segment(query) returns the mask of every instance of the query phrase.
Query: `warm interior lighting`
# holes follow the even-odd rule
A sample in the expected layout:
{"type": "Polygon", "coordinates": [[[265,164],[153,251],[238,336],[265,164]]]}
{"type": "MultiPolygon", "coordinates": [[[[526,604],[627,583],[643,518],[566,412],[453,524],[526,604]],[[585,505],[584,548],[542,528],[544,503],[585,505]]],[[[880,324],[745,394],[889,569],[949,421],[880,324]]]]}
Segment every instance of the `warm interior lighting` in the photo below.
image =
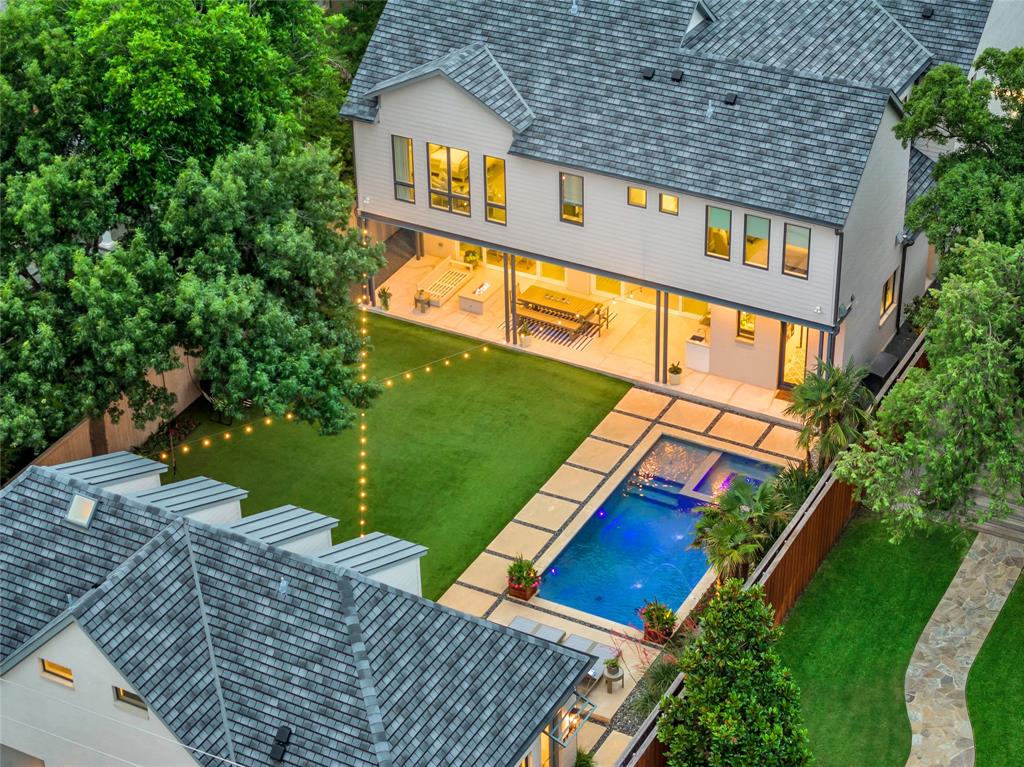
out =
{"type": "Polygon", "coordinates": [[[43,674],[54,680],[70,685],[74,685],[74,679],[72,670],[68,667],[58,663],[45,659],[41,659],[41,666],[43,674]]]}

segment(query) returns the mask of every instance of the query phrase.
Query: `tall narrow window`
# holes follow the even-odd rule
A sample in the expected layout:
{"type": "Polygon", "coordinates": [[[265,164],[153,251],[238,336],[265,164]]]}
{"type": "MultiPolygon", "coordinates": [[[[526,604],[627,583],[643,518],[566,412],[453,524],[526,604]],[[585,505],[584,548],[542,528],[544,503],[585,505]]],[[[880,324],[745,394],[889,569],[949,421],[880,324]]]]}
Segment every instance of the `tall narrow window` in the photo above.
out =
{"type": "Polygon", "coordinates": [[[470,215],[470,198],[469,155],[467,151],[436,144],[428,143],[428,150],[430,181],[430,207],[466,216],[470,215]]]}
{"type": "Polygon", "coordinates": [[[679,200],[678,196],[669,194],[661,193],[659,196],[659,206],[660,212],[672,215],[678,215],[679,209],[679,200]]]}
{"type": "Polygon", "coordinates": [[[747,214],[745,220],[744,253],[743,260],[744,264],[763,269],[768,269],[769,257],[770,220],[763,217],[747,214]]]}
{"type": "Polygon", "coordinates": [[[645,208],[647,207],[647,190],[643,188],[629,186],[627,189],[627,201],[628,205],[636,207],[645,208]]]}
{"type": "Polygon", "coordinates": [[[728,260],[730,256],[731,211],[713,206],[707,206],[706,221],[706,252],[707,256],[728,260]]]}
{"type": "Polygon", "coordinates": [[[895,289],[897,272],[893,272],[883,284],[881,302],[880,316],[884,319],[895,302],[895,289]]]}
{"type": "Polygon", "coordinates": [[[786,223],[785,228],[785,243],[783,269],[784,274],[803,278],[807,278],[809,267],[809,244],[811,232],[809,228],[786,223]]]}
{"type": "Polygon", "coordinates": [[[584,221],[583,177],[577,175],[560,173],[560,217],[562,221],[582,225],[584,221]]]}
{"type": "Polygon", "coordinates": [[[393,135],[392,140],[394,183],[395,199],[415,204],[414,170],[413,163],[413,144],[411,138],[393,135]]]}
{"type": "Polygon", "coordinates": [[[754,314],[743,311],[737,311],[737,328],[736,337],[741,340],[752,341],[755,339],[755,334],[756,318],[754,314]]]}
{"type": "Polygon", "coordinates": [[[73,672],[70,668],[46,659],[41,659],[41,668],[44,676],[62,683],[73,686],[74,682],[73,672]]]}
{"type": "Polygon", "coordinates": [[[486,203],[485,216],[487,221],[502,224],[507,224],[505,163],[503,159],[486,156],[484,157],[485,171],[486,203]]]}

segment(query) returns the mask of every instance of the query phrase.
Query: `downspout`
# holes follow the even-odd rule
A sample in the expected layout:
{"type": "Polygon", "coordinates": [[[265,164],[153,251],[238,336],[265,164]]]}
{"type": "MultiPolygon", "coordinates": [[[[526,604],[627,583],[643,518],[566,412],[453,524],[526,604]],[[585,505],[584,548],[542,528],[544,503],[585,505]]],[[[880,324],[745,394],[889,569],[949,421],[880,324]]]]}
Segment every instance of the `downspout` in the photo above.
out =
{"type": "Polygon", "coordinates": [[[838,238],[837,266],[834,297],[832,330],[829,331],[827,357],[829,364],[834,364],[834,357],[836,337],[838,332],[839,314],[839,299],[841,288],[841,279],[844,249],[844,231],[836,228],[835,232],[838,238]]]}
{"type": "Polygon", "coordinates": [[[897,295],[896,318],[895,328],[898,334],[902,322],[903,300],[905,276],[905,268],[907,256],[907,249],[915,243],[917,235],[904,232],[899,235],[898,241],[902,241],[898,291],[897,295]]]}

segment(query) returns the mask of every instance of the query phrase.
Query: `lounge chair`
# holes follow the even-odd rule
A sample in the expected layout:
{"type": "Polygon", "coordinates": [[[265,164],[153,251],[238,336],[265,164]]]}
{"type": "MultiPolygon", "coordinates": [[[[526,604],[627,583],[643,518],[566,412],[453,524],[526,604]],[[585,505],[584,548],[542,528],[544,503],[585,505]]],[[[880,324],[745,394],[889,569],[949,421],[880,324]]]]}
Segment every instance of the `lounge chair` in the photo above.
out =
{"type": "Polygon", "coordinates": [[[516,616],[509,625],[509,627],[526,634],[534,636],[556,644],[561,642],[565,635],[564,631],[551,626],[546,625],[522,616],[516,616]]]}

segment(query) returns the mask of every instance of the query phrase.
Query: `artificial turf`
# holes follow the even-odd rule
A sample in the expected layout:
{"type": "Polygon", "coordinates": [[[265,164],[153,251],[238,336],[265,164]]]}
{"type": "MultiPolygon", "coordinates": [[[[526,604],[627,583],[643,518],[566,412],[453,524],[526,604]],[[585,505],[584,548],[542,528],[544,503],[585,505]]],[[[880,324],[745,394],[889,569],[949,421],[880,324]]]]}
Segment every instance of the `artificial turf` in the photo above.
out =
{"type": "MultiPolygon", "coordinates": [[[[394,381],[367,411],[367,498],[366,531],[380,531],[427,546],[430,552],[421,560],[424,596],[435,599],[443,593],[593,429],[630,387],[624,382],[553,361],[497,348],[481,351],[478,342],[372,314],[369,325],[373,348],[368,358],[369,376],[394,381]],[[456,354],[448,366],[437,360],[456,354]],[[413,368],[411,381],[401,375],[413,368]],[[431,374],[421,368],[432,363],[431,374]]],[[[189,438],[192,448],[186,455],[176,450],[176,479],[204,475],[248,489],[243,515],[290,503],[339,518],[335,543],[359,535],[358,490],[359,448],[356,429],[331,437],[318,436],[316,427],[277,419],[269,427],[257,419],[248,435],[239,423],[232,428],[230,441],[223,438],[224,425],[211,422],[202,400],[188,412],[202,422],[189,438]],[[200,438],[211,436],[211,447],[202,448],[200,438]]]]}
{"type": "Polygon", "coordinates": [[[903,767],[909,755],[911,736],[904,695],[904,676],[918,638],[961,563],[972,536],[939,531],[911,536],[899,544],[892,544],[880,521],[860,515],[854,518],[788,617],[779,649],[800,687],[803,713],[817,767],[903,767]]]}
{"type": "Polygon", "coordinates": [[[1020,577],[1002,609],[969,673],[967,687],[968,708],[975,739],[976,763],[979,767],[1018,767],[1024,764],[1024,577],[1020,577]]]}

